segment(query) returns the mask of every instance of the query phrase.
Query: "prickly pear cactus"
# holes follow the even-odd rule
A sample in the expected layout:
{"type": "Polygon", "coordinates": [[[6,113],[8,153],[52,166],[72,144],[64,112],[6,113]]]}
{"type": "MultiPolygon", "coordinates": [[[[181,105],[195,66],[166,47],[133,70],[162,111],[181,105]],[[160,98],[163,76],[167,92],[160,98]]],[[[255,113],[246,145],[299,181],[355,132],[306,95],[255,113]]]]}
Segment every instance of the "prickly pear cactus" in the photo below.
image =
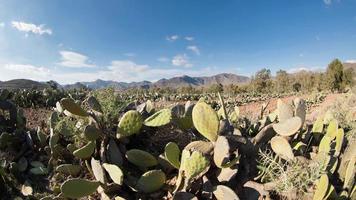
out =
{"type": "Polygon", "coordinates": [[[302,121],[300,117],[291,117],[293,118],[286,119],[282,122],[277,123],[273,125],[273,128],[279,135],[284,136],[289,136],[293,135],[298,132],[302,125],[302,121]]]}
{"type": "Polygon", "coordinates": [[[91,181],[83,179],[69,179],[62,184],[60,189],[64,197],[71,198],[80,198],[93,194],[99,186],[100,185],[99,182],[95,181],[91,181]]]}
{"type": "Polygon", "coordinates": [[[71,99],[67,98],[65,98],[61,100],[60,103],[63,109],[67,110],[71,114],[83,117],[87,117],[88,115],[89,114],[85,111],[77,104],[71,99]]]}
{"type": "Polygon", "coordinates": [[[180,165],[180,150],[177,144],[173,142],[169,142],[165,147],[165,157],[172,166],[178,169],[179,169],[180,165]]]}
{"type": "Polygon", "coordinates": [[[219,125],[220,123],[218,117],[216,113],[209,105],[204,102],[199,102],[194,106],[193,110],[192,115],[194,126],[198,131],[200,133],[205,137],[211,141],[213,142],[217,140],[218,135],[219,125]]]}
{"type": "Polygon", "coordinates": [[[152,170],[145,173],[138,179],[136,187],[139,191],[141,191],[145,193],[151,193],[156,191],[160,189],[165,183],[166,179],[166,175],[160,170],[152,170]]]}
{"type": "Polygon", "coordinates": [[[148,152],[137,149],[132,149],[126,152],[126,157],[128,160],[130,162],[140,167],[149,167],[154,166],[158,164],[157,159],[149,153],[148,152]]]}
{"type": "Polygon", "coordinates": [[[143,122],[141,115],[138,111],[131,110],[131,111],[126,112],[121,119],[118,125],[118,135],[124,137],[131,136],[129,135],[135,134],[139,132],[142,126],[143,122]]]}
{"type": "Polygon", "coordinates": [[[171,122],[172,117],[171,110],[169,109],[163,109],[155,113],[149,117],[144,121],[144,125],[146,126],[153,127],[157,127],[166,125],[171,122]]]}
{"type": "Polygon", "coordinates": [[[329,180],[327,175],[325,174],[321,176],[317,184],[315,192],[313,198],[313,200],[323,200],[324,198],[327,194],[327,193],[329,186],[329,180]]]}
{"type": "Polygon", "coordinates": [[[286,139],[280,136],[276,136],[271,139],[271,147],[274,152],[278,155],[282,157],[284,159],[288,160],[292,160],[294,159],[294,155],[292,149],[290,145],[286,139]]]}

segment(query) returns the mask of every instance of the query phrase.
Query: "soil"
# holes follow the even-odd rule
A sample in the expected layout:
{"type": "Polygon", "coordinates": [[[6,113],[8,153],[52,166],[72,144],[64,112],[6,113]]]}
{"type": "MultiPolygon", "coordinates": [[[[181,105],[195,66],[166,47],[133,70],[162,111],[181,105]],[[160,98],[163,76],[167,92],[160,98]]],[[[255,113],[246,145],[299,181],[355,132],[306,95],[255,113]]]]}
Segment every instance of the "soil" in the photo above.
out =
{"type": "Polygon", "coordinates": [[[26,117],[26,127],[33,130],[37,129],[37,127],[42,125],[43,123],[47,123],[48,120],[52,111],[44,108],[39,108],[35,109],[31,108],[23,108],[25,119],[26,117]]]}

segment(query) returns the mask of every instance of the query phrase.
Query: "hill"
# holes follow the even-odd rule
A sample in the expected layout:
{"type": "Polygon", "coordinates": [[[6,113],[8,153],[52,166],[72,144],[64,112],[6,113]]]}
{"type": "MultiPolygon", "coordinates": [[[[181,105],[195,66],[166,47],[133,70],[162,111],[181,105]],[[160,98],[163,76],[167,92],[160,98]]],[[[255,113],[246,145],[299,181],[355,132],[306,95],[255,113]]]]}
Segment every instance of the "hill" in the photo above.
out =
{"type": "Polygon", "coordinates": [[[25,79],[12,79],[14,80],[4,81],[0,82],[0,89],[7,89],[11,90],[18,89],[34,89],[32,88],[38,89],[42,89],[50,87],[47,83],[43,83],[31,80],[25,79]]]}

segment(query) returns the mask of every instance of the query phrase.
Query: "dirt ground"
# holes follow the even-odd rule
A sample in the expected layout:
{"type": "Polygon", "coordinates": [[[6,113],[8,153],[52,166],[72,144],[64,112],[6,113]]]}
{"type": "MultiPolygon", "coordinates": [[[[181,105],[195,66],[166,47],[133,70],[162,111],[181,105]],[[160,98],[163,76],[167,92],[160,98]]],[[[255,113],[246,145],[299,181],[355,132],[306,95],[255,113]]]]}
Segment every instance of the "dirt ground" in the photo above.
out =
{"type": "Polygon", "coordinates": [[[47,123],[48,120],[52,111],[42,108],[35,109],[31,108],[24,108],[24,115],[26,119],[26,126],[30,129],[37,129],[38,126],[41,126],[42,123],[47,123]]]}

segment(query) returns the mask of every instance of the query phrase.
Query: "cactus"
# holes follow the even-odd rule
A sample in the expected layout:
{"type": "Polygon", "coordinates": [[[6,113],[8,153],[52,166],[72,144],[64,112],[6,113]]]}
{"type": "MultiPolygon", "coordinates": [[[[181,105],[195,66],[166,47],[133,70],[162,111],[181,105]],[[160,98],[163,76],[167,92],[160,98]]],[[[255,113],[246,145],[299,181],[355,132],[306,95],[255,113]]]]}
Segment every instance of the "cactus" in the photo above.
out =
{"type": "Polygon", "coordinates": [[[92,157],[91,160],[91,168],[94,176],[96,180],[104,184],[107,182],[104,170],[100,162],[100,160],[97,160],[92,157]]]}
{"type": "Polygon", "coordinates": [[[200,133],[205,137],[211,141],[213,142],[216,141],[217,137],[218,137],[219,123],[218,117],[216,113],[209,105],[204,102],[198,102],[194,107],[192,113],[193,122],[194,126],[198,131],[200,133]]]}
{"type": "Polygon", "coordinates": [[[338,129],[338,130],[335,141],[336,142],[335,147],[335,151],[334,155],[337,156],[339,156],[341,151],[342,145],[343,147],[344,135],[344,130],[342,128],[338,129]]]}
{"type": "Polygon", "coordinates": [[[139,132],[142,126],[143,122],[141,115],[138,111],[131,110],[131,111],[126,112],[121,119],[118,125],[118,132],[119,136],[126,137],[139,132]]]}
{"type": "Polygon", "coordinates": [[[354,156],[349,162],[346,169],[345,178],[343,186],[343,188],[348,190],[350,191],[354,184],[355,178],[355,171],[356,171],[355,167],[356,161],[356,157],[354,156]]]}
{"type": "Polygon", "coordinates": [[[172,114],[170,109],[163,109],[155,113],[149,117],[144,121],[144,125],[146,126],[153,127],[157,127],[166,125],[171,122],[172,114]]]}
{"type": "Polygon", "coordinates": [[[196,179],[200,177],[207,172],[210,166],[210,163],[207,157],[202,154],[202,153],[198,151],[194,151],[192,152],[188,150],[184,149],[182,153],[181,164],[180,170],[184,171],[184,175],[188,180],[191,179],[196,179]]]}
{"type": "Polygon", "coordinates": [[[230,188],[224,185],[216,185],[218,186],[214,187],[213,192],[214,195],[217,200],[223,200],[227,199],[232,200],[239,200],[239,198],[234,191],[230,188]]]}
{"type": "Polygon", "coordinates": [[[165,184],[166,178],[165,174],[160,170],[152,170],[145,173],[141,176],[137,182],[136,187],[138,190],[146,193],[150,193],[154,192],[158,190],[165,184]]]}
{"type": "Polygon", "coordinates": [[[338,132],[338,124],[337,120],[333,119],[329,122],[329,124],[326,131],[326,136],[328,136],[331,140],[335,139],[336,136],[338,132]]]}
{"type": "Polygon", "coordinates": [[[56,171],[57,171],[64,174],[73,176],[77,176],[81,171],[81,166],[79,165],[67,164],[64,164],[60,165],[56,167],[56,171]]]}
{"type": "Polygon", "coordinates": [[[93,194],[99,186],[100,185],[99,182],[95,181],[91,181],[83,179],[69,179],[62,184],[60,189],[64,197],[71,198],[80,198],[93,194]]]}
{"type": "Polygon", "coordinates": [[[136,165],[137,166],[145,168],[154,166],[158,164],[157,159],[149,153],[148,152],[137,149],[132,149],[126,152],[126,157],[128,160],[130,162],[136,165]]]}
{"type": "Polygon", "coordinates": [[[285,103],[280,99],[278,99],[277,104],[277,113],[279,122],[282,122],[292,117],[293,117],[293,111],[290,105],[289,105],[285,103]]]}
{"type": "Polygon", "coordinates": [[[103,166],[104,169],[106,170],[113,182],[119,185],[122,185],[123,183],[124,175],[121,169],[117,166],[112,164],[104,163],[103,166]]]}
{"type": "Polygon", "coordinates": [[[271,142],[271,147],[274,152],[278,155],[284,159],[288,160],[292,160],[294,159],[294,155],[292,149],[290,145],[286,139],[280,136],[276,136],[272,138],[270,142],[271,142]]]}
{"type": "Polygon", "coordinates": [[[70,113],[79,116],[83,117],[87,117],[88,115],[88,113],[86,112],[78,105],[71,99],[67,98],[65,98],[61,100],[60,103],[63,109],[67,110],[70,113]]]}
{"type": "Polygon", "coordinates": [[[316,186],[316,189],[313,198],[313,200],[323,200],[324,198],[327,194],[329,186],[329,180],[327,175],[325,174],[323,174],[320,178],[316,186]]]}
{"type": "Polygon", "coordinates": [[[89,97],[88,97],[87,101],[90,108],[95,111],[101,113],[103,113],[102,108],[100,104],[96,98],[92,96],[91,96],[89,97]]]}
{"type": "Polygon", "coordinates": [[[302,120],[298,117],[293,117],[288,119],[287,119],[283,121],[273,125],[273,128],[279,135],[284,136],[291,136],[295,134],[301,128],[302,124],[302,120]]]}
{"type": "Polygon", "coordinates": [[[95,142],[91,142],[93,141],[90,142],[81,148],[78,149],[73,152],[73,155],[78,158],[82,159],[86,159],[90,158],[90,157],[93,153],[95,149],[95,142]]]}
{"type": "Polygon", "coordinates": [[[297,98],[293,101],[295,108],[295,112],[294,110],[295,116],[299,117],[302,121],[302,125],[304,124],[306,116],[306,108],[305,101],[303,99],[297,98]]]}
{"type": "Polygon", "coordinates": [[[110,139],[107,147],[107,151],[106,156],[110,163],[120,166],[122,166],[123,162],[122,154],[118,146],[114,140],[112,139],[110,139]]]}
{"type": "Polygon", "coordinates": [[[312,131],[314,134],[319,134],[323,133],[324,123],[323,124],[323,119],[324,118],[320,117],[314,122],[313,126],[312,131]]]}
{"type": "Polygon", "coordinates": [[[318,152],[323,152],[328,154],[329,153],[331,149],[331,145],[332,139],[327,135],[325,135],[322,139],[319,144],[319,147],[318,152]]]}
{"type": "Polygon", "coordinates": [[[173,142],[169,142],[165,147],[165,157],[170,164],[174,167],[178,169],[179,169],[180,165],[180,160],[179,162],[180,156],[180,150],[177,144],[173,142]]]}
{"type": "Polygon", "coordinates": [[[87,125],[84,130],[84,135],[88,140],[93,141],[97,140],[102,134],[101,130],[97,128],[93,125],[87,125]]]}
{"type": "Polygon", "coordinates": [[[219,136],[215,144],[214,151],[213,160],[214,158],[214,163],[215,163],[217,167],[222,168],[230,167],[234,165],[239,159],[237,151],[237,148],[232,145],[225,136],[219,136]]]}

